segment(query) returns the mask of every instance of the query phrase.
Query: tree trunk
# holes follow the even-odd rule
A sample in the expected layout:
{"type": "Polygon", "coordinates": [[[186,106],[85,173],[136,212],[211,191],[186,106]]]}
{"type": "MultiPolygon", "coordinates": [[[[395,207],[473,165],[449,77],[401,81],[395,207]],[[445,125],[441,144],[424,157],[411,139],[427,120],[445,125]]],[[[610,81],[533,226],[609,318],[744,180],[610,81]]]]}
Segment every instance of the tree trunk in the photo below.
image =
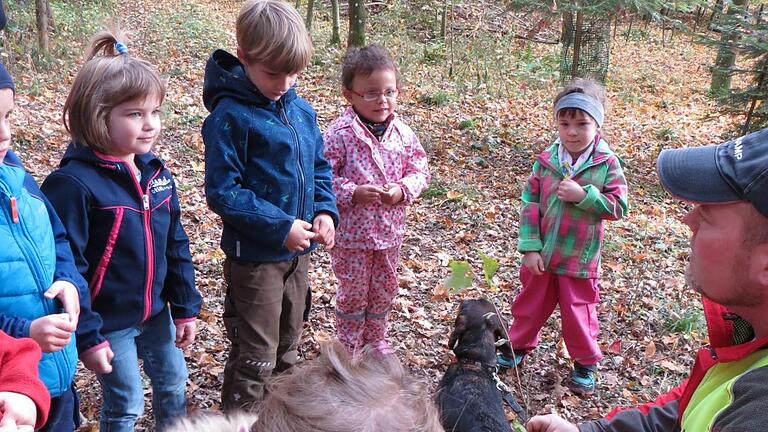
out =
{"type": "Polygon", "coordinates": [[[49,49],[49,11],[50,7],[47,0],[35,0],[36,14],[36,21],[38,36],[38,44],[39,48],[42,53],[48,53],[49,49]]]}
{"type": "Polygon", "coordinates": [[[340,38],[339,5],[338,0],[331,0],[332,29],[332,34],[330,42],[335,45],[339,45],[341,41],[340,38]]]}
{"type": "Polygon", "coordinates": [[[348,45],[350,47],[361,47],[365,45],[365,21],[366,17],[365,4],[363,0],[349,0],[349,22],[348,45]]]}
{"type": "Polygon", "coordinates": [[[575,29],[574,34],[574,38],[572,46],[572,50],[573,58],[572,56],[571,75],[572,79],[579,78],[579,67],[580,55],[583,32],[583,11],[578,11],[576,15],[575,29]]]}
{"type": "MultiPolygon", "coordinates": [[[[726,21],[725,25],[729,27],[722,28],[720,45],[712,72],[712,77],[710,87],[710,92],[714,94],[719,95],[729,91],[731,87],[732,69],[736,60],[736,52],[733,46],[739,37],[737,32],[732,23],[726,21]]],[[[748,0],[732,0],[732,4],[728,8],[726,15],[732,16],[742,12],[747,5],[748,0]]]]}
{"type": "Polygon", "coordinates": [[[441,16],[441,21],[440,36],[443,41],[447,40],[446,39],[447,33],[448,20],[449,0],[444,0],[443,8],[441,16]]]}
{"type": "Polygon", "coordinates": [[[308,0],[307,5],[306,26],[308,32],[311,33],[312,28],[313,12],[315,0],[308,0]]]}
{"type": "Polygon", "coordinates": [[[296,0],[295,5],[295,9],[298,11],[301,5],[301,0],[296,0]]]}

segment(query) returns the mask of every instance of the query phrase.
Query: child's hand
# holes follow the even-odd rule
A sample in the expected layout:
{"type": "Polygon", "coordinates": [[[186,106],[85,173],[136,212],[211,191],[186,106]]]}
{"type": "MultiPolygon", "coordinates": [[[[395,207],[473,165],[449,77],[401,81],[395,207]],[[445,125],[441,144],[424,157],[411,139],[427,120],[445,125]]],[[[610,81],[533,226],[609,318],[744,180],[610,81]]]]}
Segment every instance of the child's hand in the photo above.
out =
{"type": "Polygon", "coordinates": [[[539,252],[525,252],[522,265],[525,267],[535,275],[538,276],[542,275],[545,270],[543,260],[539,252]]]}
{"type": "Polygon", "coordinates": [[[292,252],[301,252],[310,247],[310,242],[315,238],[316,234],[311,231],[312,227],[308,222],[298,219],[296,219],[293,224],[285,241],[285,247],[292,252]]]}
{"type": "Polygon", "coordinates": [[[398,184],[394,183],[389,183],[384,186],[383,191],[380,196],[381,202],[388,205],[392,205],[396,204],[400,202],[404,199],[404,193],[402,189],[398,184]]]}
{"type": "Polygon", "coordinates": [[[558,187],[557,195],[560,200],[566,202],[579,202],[583,200],[586,195],[586,191],[577,183],[569,178],[561,181],[558,187]]]}
{"type": "Polygon", "coordinates": [[[175,344],[179,349],[183,349],[189,346],[195,340],[196,332],[196,321],[189,321],[179,324],[175,324],[176,330],[176,337],[175,344]]]}
{"type": "Polygon", "coordinates": [[[49,299],[57,298],[61,303],[65,313],[70,316],[70,321],[75,329],[77,326],[80,310],[79,299],[79,294],[77,288],[70,282],[62,280],[57,281],[53,282],[45,293],[44,296],[49,299]]]}
{"type": "Polygon", "coordinates": [[[40,347],[43,352],[55,352],[60,350],[70,343],[72,333],[75,329],[68,314],[64,313],[44,316],[36,319],[30,325],[30,336],[40,347]]]}
{"type": "Polygon", "coordinates": [[[578,427],[554,414],[542,416],[535,416],[528,421],[526,425],[527,432],[578,432],[578,427]]]}
{"type": "Polygon", "coordinates": [[[33,431],[37,418],[37,408],[33,400],[29,397],[23,394],[5,391],[0,393],[0,412],[2,412],[2,418],[0,421],[0,431],[33,431]]]}
{"type": "Polygon", "coordinates": [[[316,216],[313,222],[312,231],[317,234],[316,241],[326,246],[326,249],[332,249],[335,243],[335,228],[333,220],[331,216],[325,213],[321,213],[316,216]]]}
{"type": "Polygon", "coordinates": [[[365,204],[370,203],[381,202],[381,194],[385,191],[380,187],[375,185],[367,184],[357,186],[353,194],[352,201],[354,203],[365,204]]]}
{"type": "Polygon", "coordinates": [[[80,359],[86,368],[97,374],[108,374],[112,372],[111,362],[114,357],[114,354],[109,346],[107,345],[97,350],[84,353],[80,355],[80,359]]]}

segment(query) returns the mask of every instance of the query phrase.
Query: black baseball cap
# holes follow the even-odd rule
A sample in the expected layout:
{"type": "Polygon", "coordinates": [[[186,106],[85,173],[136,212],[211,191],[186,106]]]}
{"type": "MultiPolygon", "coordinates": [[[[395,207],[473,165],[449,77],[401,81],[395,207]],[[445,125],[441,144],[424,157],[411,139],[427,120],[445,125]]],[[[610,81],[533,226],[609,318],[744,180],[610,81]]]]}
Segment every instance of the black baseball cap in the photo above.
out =
{"type": "Polygon", "coordinates": [[[673,195],[684,200],[704,204],[728,203],[743,201],[750,202],[763,216],[768,217],[768,128],[718,145],[678,149],[668,149],[661,152],[657,161],[657,170],[662,186],[673,195]]]}

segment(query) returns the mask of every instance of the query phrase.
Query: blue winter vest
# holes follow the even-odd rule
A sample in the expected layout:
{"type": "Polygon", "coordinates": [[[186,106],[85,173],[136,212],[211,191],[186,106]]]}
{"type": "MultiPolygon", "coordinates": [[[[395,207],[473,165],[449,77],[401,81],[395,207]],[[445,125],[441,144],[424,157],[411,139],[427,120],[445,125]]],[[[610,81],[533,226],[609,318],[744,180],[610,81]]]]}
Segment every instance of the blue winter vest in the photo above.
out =
{"type": "MultiPolygon", "coordinates": [[[[32,195],[24,186],[26,174],[21,168],[0,164],[0,255],[0,313],[13,317],[19,317],[31,320],[47,315],[62,312],[56,301],[46,299],[43,295],[52,282],[56,264],[55,242],[47,209],[43,201],[38,197],[32,195]]],[[[46,385],[52,397],[57,397],[67,390],[72,383],[77,363],[77,354],[74,333],[71,344],[56,353],[44,353],[39,366],[40,378],[46,385]]]]}

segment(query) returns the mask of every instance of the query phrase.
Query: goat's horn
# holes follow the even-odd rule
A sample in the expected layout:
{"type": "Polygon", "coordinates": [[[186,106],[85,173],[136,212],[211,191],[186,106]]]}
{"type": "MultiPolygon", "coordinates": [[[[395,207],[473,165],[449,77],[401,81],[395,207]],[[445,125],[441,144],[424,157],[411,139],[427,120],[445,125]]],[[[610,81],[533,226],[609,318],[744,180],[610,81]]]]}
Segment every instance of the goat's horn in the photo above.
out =
{"type": "Polygon", "coordinates": [[[500,339],[496,341],[494,345],[497,347],[499,347],[509,342],[507,339],[500,339]]]}
{"type": "Polygon", "coordinates": [[[483,315],[484,319],[489,319],[491,317],[496,315],[496,313],[494,312],[487,312],[487,313],[483,315]]]}

